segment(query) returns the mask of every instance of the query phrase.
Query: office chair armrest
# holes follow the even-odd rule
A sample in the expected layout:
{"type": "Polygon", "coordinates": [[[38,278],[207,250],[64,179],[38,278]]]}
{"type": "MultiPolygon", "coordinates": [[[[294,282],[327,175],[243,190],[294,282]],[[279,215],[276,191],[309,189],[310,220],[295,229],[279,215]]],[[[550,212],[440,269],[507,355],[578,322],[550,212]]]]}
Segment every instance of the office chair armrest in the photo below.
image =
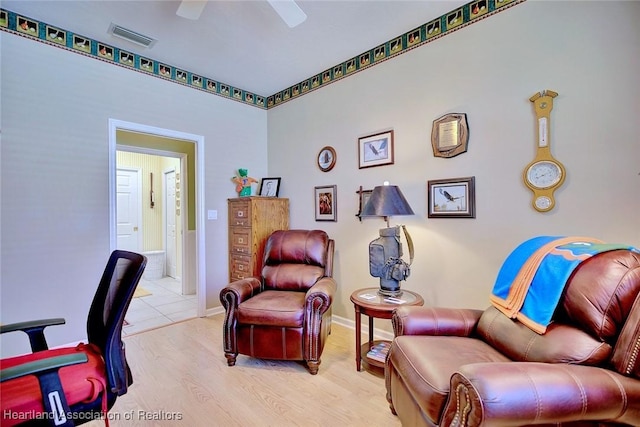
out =
{"type": "Polygon", "coordinates": [[[317,301],[321,301],[320,307],[316,305],[320,313],[324,313],[331,305],[337,288],[337,285],[334,279],[329,277],[323,277],[316,282],[306,293],[306,300],[308,304],[315,299],[317,301]]]}
{"type": "Polygon", "coordinates": [[[48,346],[44,334],[44,330],[47,326],[60,325],[67,323],[64,318],[50,318],[48,319],[43,319],[28,321],[13,323],[12,324],[0,325],[0,334],[17,331],[23,331],[28,335],[30,342],[32,352],[47,350],[48,346]]]}
{"type": "Polygon", "coordinates": [[[0,382],[2,382],[28,375],[36,375],[50,371],[56,370],[63,367],[87,362],[88,358],[86,354],[81,352],[77,353],[46,358],[18,365],[0,370],[0,382]]]}
{"type": "Polygon", "coordinates": [[[261,282],[259,278],[255,277],[251,277],[239,280],[238,280],[231,283],[221,290],[219,297],[222,305],[228,309],[231,305],[235,308],[242,302],[254,296],[260,292],[261,286],[261,282]]]}
{"type": "Polygon", "coordinates": [[[461,366],[451,378],[451,393],[444,411],[442,425],[452,426],[485,425],[522,425],[568,423],[575,421],[604,421],[636,426],[640,421],[640,400],[638,396],[638,379],[624,376],[614,371],[598,367],[560,363],[555,364],[530,362],[507,362],[503,363],[478,363],[461,366]]]}
{"type": "Polygon", "coordinates": [[[466,337],[470,336],[474,333],[479,320],[483,312],[483,310],[415,306],[400,306],[394,312],[392,319],[392,323],[395,336],[406,335],[454,336],[466,337]]]}

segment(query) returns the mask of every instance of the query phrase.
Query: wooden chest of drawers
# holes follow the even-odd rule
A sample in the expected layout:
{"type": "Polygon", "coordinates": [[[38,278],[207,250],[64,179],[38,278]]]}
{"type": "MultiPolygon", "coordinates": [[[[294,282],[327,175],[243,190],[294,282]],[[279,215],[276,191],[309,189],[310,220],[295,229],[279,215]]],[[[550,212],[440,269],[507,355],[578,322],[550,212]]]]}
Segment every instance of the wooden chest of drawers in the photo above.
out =
{"type": "Polygon", "coordinates": [[[229,236],[229,281],[235,281],[246,277],[259,275],[261,267],[266,239],[273,231],[289,229],[289,200],[284,198],[268,197],[255,197],[230,198],[228,202],[229,236]]]}

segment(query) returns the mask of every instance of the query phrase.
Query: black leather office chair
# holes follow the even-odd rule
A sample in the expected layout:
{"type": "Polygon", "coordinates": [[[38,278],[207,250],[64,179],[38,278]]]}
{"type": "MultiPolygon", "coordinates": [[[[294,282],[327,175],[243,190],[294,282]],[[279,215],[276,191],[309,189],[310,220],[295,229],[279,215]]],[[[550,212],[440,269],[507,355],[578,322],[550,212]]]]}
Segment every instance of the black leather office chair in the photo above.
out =
{"type": "Polygon", "coordinates": [[[113,405],[117,397],[126,393],[133,380],[125,356],[125,350],[121,335],[125,315],[146,264],[146,257],[132,252],[116,250],[110,256],[89,311],[87,326],[88,343],[68,348],[49,349],[43,332],[47,326],[65,324],[64,318],[38,320],[0,326],[0,333],[23,331],[28,335],[33,353],[0,360],[1,425],[8,426],[21,424],[36,425],[71,426],[106,417],[106,413],[113,405]]]}

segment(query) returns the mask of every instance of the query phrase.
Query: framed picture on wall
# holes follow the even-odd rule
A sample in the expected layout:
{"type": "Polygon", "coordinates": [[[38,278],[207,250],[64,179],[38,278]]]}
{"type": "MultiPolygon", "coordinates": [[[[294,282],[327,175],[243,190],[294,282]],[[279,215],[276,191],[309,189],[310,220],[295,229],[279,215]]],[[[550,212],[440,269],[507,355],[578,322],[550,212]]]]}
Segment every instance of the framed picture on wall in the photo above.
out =
{"type": "Polygon", "coordinates": [[[337,185],[332,185],[330,186],[316,186],[314,189],[315,211],[315,221],[337,221],[337,185]]]}
{"type": "Polygon", "coordinates": [[[359,168],[363,168],[386,165],[394,163],[393,150],[394,150],[393,141],[393,130],[383,132],[359,138],[358,140],[359,168]]]}
{"type": "Polygon", "coordinates": [[[373,190],[363,190],[362,186],[360,186],[359,190],[355,192],[358,194],[359,198],[359,207],[358,212],[356,215],[361,222],[362,220],[362,212],[364,207],[367,203],[371,196],[373,190]]]}
{"type": "Polygon", "coordinates": [[[259,195],[267,197],[278,197],[281,178],[277,177],[275,178],[262,178],[261,182],[259,195]]]}
{"type": "Polygon", "coordinates": [[[466,177],[464,178],[432,180],[428,181],[428,218],[475,218],[475,177],[466,177]]]}

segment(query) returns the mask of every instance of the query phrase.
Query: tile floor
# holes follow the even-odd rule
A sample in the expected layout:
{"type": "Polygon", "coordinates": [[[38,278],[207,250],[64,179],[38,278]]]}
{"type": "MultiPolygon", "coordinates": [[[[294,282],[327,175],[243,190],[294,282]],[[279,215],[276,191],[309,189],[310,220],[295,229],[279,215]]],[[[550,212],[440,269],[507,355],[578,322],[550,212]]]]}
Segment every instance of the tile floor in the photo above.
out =
{"type": "Polygon", "coordinates": [[[123,335],[128,335],[155,328],[168,325],[175,322],[197,317],[197,295],[181,295],[182,286],[180,281],[167,276],[157,280],[147,280],[143,278],[138,285],[151,293],[151,295],[133,298],[125,318],[128,324],[123,327],[123,335]]]}

